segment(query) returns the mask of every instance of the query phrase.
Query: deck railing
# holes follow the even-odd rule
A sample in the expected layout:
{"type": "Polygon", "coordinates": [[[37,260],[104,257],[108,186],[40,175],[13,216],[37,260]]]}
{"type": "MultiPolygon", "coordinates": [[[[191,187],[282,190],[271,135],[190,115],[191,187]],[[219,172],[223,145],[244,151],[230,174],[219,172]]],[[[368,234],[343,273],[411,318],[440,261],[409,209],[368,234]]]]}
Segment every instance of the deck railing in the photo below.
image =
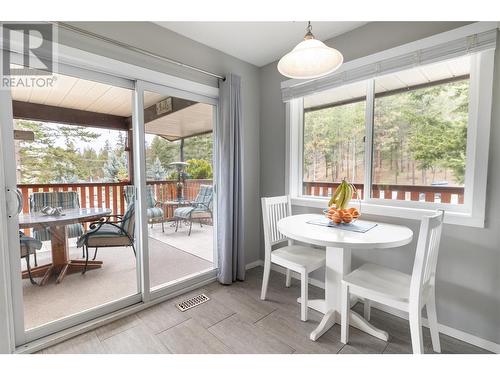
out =
{"type": "MultiPolygon", "coordinates": [[[[18,185],[23,197],[23,213],[29,213],[29,197],[34,192],[69,191],[77,191],[80,199],[80,204],[82,208],[104,207],[112,209],[112,214],[123,215],[126,206],[124,192],[124,187],[131,183],[127,181],[122,182],[102,182],[70,183],[40,184],[20,184],[18,185]]],[[[164,180],[162,181],[147,181],[147,184],[153,186],[155,197],[159,202],[171,201],[177,198],[177,180],[164,180]]],[[[187,179],[185,183],[183,191],[185,200],[194,200],[198,193],[201,185],[212,185],[212,179],[187,179]]],[[[168,219],[173,216],[173,207],[165,205],[165,218],[168,219]]]]}
{"type": "MultiPolygon", "coordinates": [[[[405,185],[372,184],[372,198],[400,200],[448,203],[460,204],[464,203],[464,187],[435,186],[405,185]]],[[[303,194],[313,196],[331,196],[339,184],[331,182],[315,182],[303,181],[303,194]]],[[[363,184],[354,184],[359,192],[360,198],[363,198],[363,184]]]]}

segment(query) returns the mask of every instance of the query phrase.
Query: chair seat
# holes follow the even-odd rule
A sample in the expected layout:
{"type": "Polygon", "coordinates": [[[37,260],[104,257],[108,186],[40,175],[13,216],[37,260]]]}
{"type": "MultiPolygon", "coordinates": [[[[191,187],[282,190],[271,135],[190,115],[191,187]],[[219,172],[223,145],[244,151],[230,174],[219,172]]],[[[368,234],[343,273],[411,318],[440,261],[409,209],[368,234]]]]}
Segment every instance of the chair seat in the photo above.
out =
{"type": "Polygon", "coordinates": [[[344,277],[343,282],[350,285],[391,298],[403,301],[408,301],[410,289],[411,275],[389,268],[381,266],[375,264],[367,263],[344,277]]]}
{"type": "Polygon", "coordinates": [[[195,210],[195,208],[191,206],[187,206],[189,207],[182,207],[175,209],[174,213],[174,217],[182,218],[184,219],[188,219],[193,211],[195,210]]]}
{"type": "Polygon", "coordinates": [[[148,208],[147,211],[148,222],[152,224],[155,223],[160,223],[165,221],[163,208],[158,207],[151,207],[153,208],[148,208]]]}
{"type": "Polygon", "coordinates": [[[34,238],[27,236],[24,235],[20,236],[20,247],[21,257],[25,257],[29,255],[29,254],[33,254],[42,247],[42,243],[34,238]]]}
{"type": "Polygon", "coordinates": [[[163,219],[164,215],[164,212],[162,208],[158,207],[147,208],[147,215],[148,219],[163,219]]]}
{"type": "Polygon", "coordinates": [[[309,272],[319,268],[325,265],[325,251],[311,247],[296,245],[292,245],[290,246],[285,246],[272,251],[271,254],[271,262],[281,265],[292,270],[298,266],[305,269],[309,272]]]}
{"type": "Polygon", "coordinates": [[[103,224],[98,231],[94,232],[88,232],[81,237],[78,242],[79,247],[83,245],[85,237],[87,237],[87,245],[90,247],[118,246],[127,246],[130,244],[130,240],[127,235],[122,232],[118,227],[108,224],[103,224]]]}

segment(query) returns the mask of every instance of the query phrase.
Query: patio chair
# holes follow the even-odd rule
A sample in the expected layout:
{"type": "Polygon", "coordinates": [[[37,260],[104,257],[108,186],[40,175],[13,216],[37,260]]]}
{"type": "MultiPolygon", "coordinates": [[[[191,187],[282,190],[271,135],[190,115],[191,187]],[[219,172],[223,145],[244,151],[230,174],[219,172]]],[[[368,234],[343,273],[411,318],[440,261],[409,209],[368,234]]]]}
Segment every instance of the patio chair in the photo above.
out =
{"type": "MultiPolygon", "coordinates": [[[[160,207],[161,203],[156,200],[154,196],[153,186],[147,186],[147,211],[148,223],[151,224],[151,229],[155,223],[162,223],[162,232],[164,232],[164,221],[165,221],[163,209],[160,207]]],[[[134,201],[135,197],[135,186],[131,185],[126,185],[124,192],[126,202],[129,204],[134,201]]]]}
{"type": "Polygon", "coordinates": [[[200,189],[195,199],[191,204],[191,206],[177,208],[174,212],[174,219],[176,222],[176,227],[175,231],[177,232],[180,221],[184,220],[189,221],[189,229],[188,236],[190,236],[192,227],[193,220],[198,219],[201,227],[202,225],[201,219],[212,219],[213,186],[207,185],[200,185],[200,189]]]}
{"type": "MultiPolygon", "coordinates": [[[[32,193],[29,200],[30,202],[30,212],[38,212],[46,206],[57,207],[61,207],[64,209],[80,208],[79,196],[76,191],[66,192],[36,192],[32,193]]],[[[78,223],[70,224],[66,226],[68,233],[68,238],[78,238],[83,234],[84,230],[82,224],[78,223]]],[[[33,235],[36,240],[43,241],[51,241],[51,233],[49,228],[33,228],[33,235]]],[[[35,266],[37,265],[36,254],[35,252],[35,266]]]]}
{"type": "Polygon", "coordinates": [[[20,247],[20,257],[25,259],[27,268],[28,275],[30,280],[31,284],[38,285],[34,280],[31,272],[30,257],[33,254],[36,258],[36,250],[40,250],[42,246],[42,242],[32,237],[27,236],[21,231],[19,231],[20,247]]]}
{"type": "Polygon", "coordinates": [[[91,247],[95,248],[93,260],[96,259],[98,248],[103,247],[127,247],[131,246],[135,257],[136,253],[134,244],[135,226],[135,203],[133,202],[128,205],[126,212],[123,216],[117,215],[110,215],[97,222],[90,223],[90,230],[83,234],[78,240],[77,247],[82,247],[85,254],[85,266],[81,274],[85,274],[87,268],[89,256],[88,248],[91,247]],[[113,222],[111,218],[117,218],[113,222]]]}

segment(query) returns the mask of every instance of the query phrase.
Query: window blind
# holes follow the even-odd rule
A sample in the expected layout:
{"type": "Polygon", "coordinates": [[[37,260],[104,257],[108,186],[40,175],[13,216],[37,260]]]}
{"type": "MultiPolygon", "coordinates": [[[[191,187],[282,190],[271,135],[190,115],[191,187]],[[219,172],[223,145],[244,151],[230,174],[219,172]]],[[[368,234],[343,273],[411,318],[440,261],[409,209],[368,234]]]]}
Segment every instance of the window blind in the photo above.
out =
{"type": "Polygon", "coordinates": [[[496,48],[497,28],[491,30],[462,37],[452,41],[417,50],[350,69],[341,71],[318,79],[300,82],[290,86],[282,88],[282,98],[284,102],[336,87],[342,86],[346,84],[368,79],[412,68],[417,66],[430,64],[445,60],[496,48]]]}

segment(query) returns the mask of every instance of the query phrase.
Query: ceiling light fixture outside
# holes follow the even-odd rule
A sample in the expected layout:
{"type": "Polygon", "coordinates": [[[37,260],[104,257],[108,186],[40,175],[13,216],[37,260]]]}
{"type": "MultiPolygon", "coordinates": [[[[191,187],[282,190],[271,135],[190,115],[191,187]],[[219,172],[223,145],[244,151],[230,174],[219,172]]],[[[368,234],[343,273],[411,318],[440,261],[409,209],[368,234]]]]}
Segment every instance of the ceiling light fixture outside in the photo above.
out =
{"type": "Polygon", "coordinates": [[[316,39],[312,33],[312,27],[310,22],[308,22],[307,31],[303,41],[298,44],[293,50],[281,58],[278,64],[278,71],[284,76],[295,79],[309,79],[321,77],[331,73],[340,67],[343,61],[343,55],[337,50],[327,46],[322,42],[316,39]]]}

